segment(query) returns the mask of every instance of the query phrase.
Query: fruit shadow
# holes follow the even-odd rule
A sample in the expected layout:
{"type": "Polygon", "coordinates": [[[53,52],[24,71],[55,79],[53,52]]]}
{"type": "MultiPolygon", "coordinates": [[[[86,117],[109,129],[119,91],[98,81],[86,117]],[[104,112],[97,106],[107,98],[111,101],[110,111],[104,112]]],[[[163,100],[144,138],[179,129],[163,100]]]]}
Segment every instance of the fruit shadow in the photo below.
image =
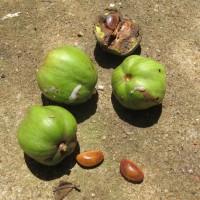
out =
{"type": "MultiPolygon", "coordinates": [[[[121,64],[127,56],[121,56],[112,54],[107,52],[103,50],[102,49],[98,43],[96,43],[96,46],[94,50],[94,55],[95,59],[99,66],[101,66],[103,68],[107,68],[107,69],[111,68],[115,68],[121,64]]],[[[136,49],[131,55],[140,55],[141,53],[141,46],[139,45],[136,49]]]]}
{"type": "Polygon", "coordinates": [[[98,97],[98,93],[96,92],[91,98],[84,103],[77,105],[67,105],[54,102],[47,98],[42,94],[41,93],[41,97],[43,104],[43,106],[54,105],[60,106],[66,109],[73,114],[77,121],[77,123],[80,123],[91,117],[96,112],[97,108],[98,97]]]}
{"type": "Polygon", "coordinates": [[[132,110],[125,108],[118,102],[113,93],[112,94],[111,99],[113,107],[120,119],[132,125],[137,127],[146,128],[152,126],[157,123],[161,115],[162,111],[162,104],[143,110],[132,110]]]}
{"type": "Polygon", "coordinates": [[[80,152],[80,147],[78,143],[73,153],[68,156],[60,163],[54,166],[46,166],[42,164],[39,163],[30,157],[28,155],[24,154],[24,158],[27,166],[33,175],[42,180],[48,181],[56,179],[61,177],[64,175],[70,175],[71,171],[71,169],[75,166],[76,162],[76,157],[80,152]]]}

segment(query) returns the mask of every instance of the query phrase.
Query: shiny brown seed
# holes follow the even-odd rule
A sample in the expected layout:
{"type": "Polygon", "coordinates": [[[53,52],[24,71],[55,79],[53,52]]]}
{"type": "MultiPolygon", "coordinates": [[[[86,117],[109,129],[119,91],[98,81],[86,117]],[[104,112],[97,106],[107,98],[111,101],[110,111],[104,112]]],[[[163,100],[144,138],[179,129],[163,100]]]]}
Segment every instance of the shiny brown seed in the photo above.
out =
{"type": "Polygon", "coordinates": [[[127,180],[134,183],[140,183],[142,182],[144,178],[144,174],[140,168],[134,163],[131,161],[127,159],[122,159],[120,163],[120,171],[123,177],[127,180]]]}
{"type": "Polygon", "coordinates": [[[93,151],[83,152],[81,153],[76,156],[76,160],[81,166],[86,167],[93,167],[101,163],[104,159],[104,155],[101,151],[95,150],[97,151],[93,151]]]}
{"type": "Polygon", "coordinates": [[[114,14],[109,14],[106,19],[106,24],[107,28],[111,30],[115,30],[119,22],[119,15],[117,14],[112,13],[114,14]]]}

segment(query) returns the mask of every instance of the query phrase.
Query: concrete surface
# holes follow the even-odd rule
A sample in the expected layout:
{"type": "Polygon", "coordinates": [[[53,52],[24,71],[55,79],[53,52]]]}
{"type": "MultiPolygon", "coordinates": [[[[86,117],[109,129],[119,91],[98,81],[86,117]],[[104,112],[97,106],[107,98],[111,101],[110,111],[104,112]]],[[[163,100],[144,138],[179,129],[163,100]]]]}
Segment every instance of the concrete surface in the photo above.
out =
{"type": "Polygon", "coordinates": [[[82,0],[73,1],[69,0],[17,0],[0,0],[0,84],[1,88],[0,93],[0,144],[0,200],[37,200],[54,199],[52,191],[61,179],[80,184],[81,192],[73,191],[64,199],[83,200],[167,200],[195,200],[200,199],[200,156],[199,152],[200,110],[200,21],[200,0],[170,0],[166,1],[156,0],[102,1],[82,0]],[[78,138],[80,151],[99,149],[105,153],[105,161],[99,167],[89,170],[83,169],[74,162],[74,158],[68,158],[59,166],[50,168],[39,165],[24,155],[17,142],[16,134],[18,126],[28,108],[32,105],[49,104],[41,95],[36,82],[36,73],[48,51],[62,44],[71,44],[84,48],[96,64],[99,72],[99,80],[97,85],[103,85],[105,90],[98,90],[98,94],[85,104],[77,107],[69,107],[70,111],[74,114],[78,122],[78,138]],[[110,79],[113,69],[122,62],[122,59],[106,54],[99,49],[92,33],[94,20],[104,9],[111,6],[117,8],[124,14],[136,20],[140,25],[142,32],[142,41],[140,46],[134,53],[157,60],[166,66],[167,72],[167,90],[163,105],[145,111],[137,112],[125,110],[119,105],[111,94],[110,79]],[[128,158],[138,164],[144,172],[145,178],[143,184],[133,184],[124,180],[119,173],[119,161],[124,157],[128,158]]]}

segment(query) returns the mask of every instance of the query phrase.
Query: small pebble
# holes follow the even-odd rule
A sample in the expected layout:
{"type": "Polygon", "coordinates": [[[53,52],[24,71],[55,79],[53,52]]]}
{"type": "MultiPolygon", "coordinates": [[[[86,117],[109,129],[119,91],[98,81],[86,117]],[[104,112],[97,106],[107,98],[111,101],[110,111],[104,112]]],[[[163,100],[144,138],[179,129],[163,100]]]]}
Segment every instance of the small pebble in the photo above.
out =
{"type": "Polygon", "coordinates": [[[83,37],[83,33],[81,31],[78,33],[78,37],[83,37]]]}
{"type": "Polygon", "coordinates": [[[106,138],[106,136],[103,136],[102,139],[105,140],[106,138]]]}
{"type": "Polygon", "coordinates": [[[108,6],[113,7],[115,6],[115,4],[111,4],[108,6]]]}
{"type": "Polygon", "coordinates": [[[98,90],[102,90],[103,91],[104,90],[104,86],[102,85],[98,85],[97,88],[98,90]]]}
{"type": "Polygon", "coordinates": [[[1,78],[5,78],[5,74],[1,74],[0,77],[1,78]]]}
{"type": "Polygon", "coordinates": [[[96,196],[95,193],[92,193],[91,196],[94,197],[96,196]]]}
{"type": "Polygon", "coordinates": [[[193,173],[193,170],[191,169],[188,170],[189,173],[193,173]]]}

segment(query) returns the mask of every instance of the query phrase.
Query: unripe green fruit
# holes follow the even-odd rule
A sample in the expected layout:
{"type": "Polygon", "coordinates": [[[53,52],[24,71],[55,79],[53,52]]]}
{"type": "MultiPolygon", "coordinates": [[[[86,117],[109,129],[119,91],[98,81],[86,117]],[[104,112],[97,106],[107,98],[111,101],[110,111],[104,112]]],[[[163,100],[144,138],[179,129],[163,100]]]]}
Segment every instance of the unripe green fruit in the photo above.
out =
{"type": "Polygon", "coordinates": [[[146,109],[153,106],[157,105],[161,103],[164,97],[166,88],[166,71],[163,65],[151,59],[135,55],[133,55],[126,58],[121,65],[118,66],[114,71],[112,77],[112,86],[113,92],[115,96],[121,105],[127,108],[135,110],[139,110],[146,109]]]}
{"type": "Polygon", "coordinates": [[[55,165],[59,163],[67,156],[73,152],[77,144],[76,134],[77,128],[77,123],[73,115],[62,107],[54,106],[31,106],[25,116],[23,121],[21,122],[19,126],[17,135],[18,141],[21,147],[25,154],[26,154],[38,162],[47,165],[55,165]]]}
{"type": "Polygon", "coordinates": [[[98,78],[97,70],[94,64],[86,53],[80,49],[76,47],[70,46],[61,46],[49,52],[37,74],[37,79],[38,85],[43,94],[48,98],[56,102],[68,104],[79,104],[84,102],[90,99],[95,90],[95,86],[98,78]]]}

